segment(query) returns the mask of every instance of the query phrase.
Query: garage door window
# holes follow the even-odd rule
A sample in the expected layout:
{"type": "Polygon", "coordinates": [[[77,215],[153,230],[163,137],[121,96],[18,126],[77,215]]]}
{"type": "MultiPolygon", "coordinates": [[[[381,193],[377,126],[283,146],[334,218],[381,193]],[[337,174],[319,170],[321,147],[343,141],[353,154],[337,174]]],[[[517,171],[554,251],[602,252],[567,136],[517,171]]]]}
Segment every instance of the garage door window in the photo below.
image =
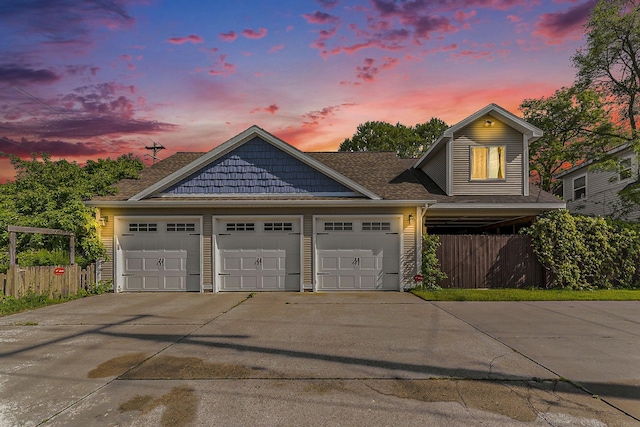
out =
{"type": "Polygon", "coordinates": [[[353,223],[351,222],[325,222],[324,225],[324,231],[352,231],[353,229],[353,223]]]}
{"type": "Polygon", "coordinates": [[[362,225],[362,230],[365,231],[390,231],[391,227],[391,226],[390,222],[363,222],[362,225]]]}
{"type": "Polygon", "coordinates": [[[129,226],[129,232],[156,232],[157,230],[157,224],[155,223],[130,223],[129,226]]]}
{"type": "Polygon", "coordinates": [[[168,223],[166,226],[166,231],[169,232],[191,232],[195,231],[195,224],[193,223],[168,223]]]}
{"type": "Polygon", "coordinates": [[[246,223],[242,222],[244,223],[227,223],[226,226],[226,231],[255,231],[255,223],[246,223]]]}
{"type": "Polygon", "coordinates": [[[264,231],[292,231],[293,229],[293,223],[289,222],[266,222],[268,223],[264,223],[264,231]]]}

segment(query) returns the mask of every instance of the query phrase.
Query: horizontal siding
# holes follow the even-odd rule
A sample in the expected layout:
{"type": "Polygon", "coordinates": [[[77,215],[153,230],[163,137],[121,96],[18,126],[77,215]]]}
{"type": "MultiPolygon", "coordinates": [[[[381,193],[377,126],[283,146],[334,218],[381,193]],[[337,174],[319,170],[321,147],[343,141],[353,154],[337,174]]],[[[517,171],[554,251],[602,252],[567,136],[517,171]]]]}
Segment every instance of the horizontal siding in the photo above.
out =
{"type": "Polygon", "coordinates": [[[202,254],[203,258],[202,263],[203,267],[202,276],[203,287],[206,289],[212,289],[213,282],[212,273],[212,216],[203,216],[202,243],[202,254]]]}
{"type": "MultiPolygon", "coordinates": [[[[567,209],[572,213],[584,215],[591,215],[619,217],[623,212],[618,192],[633,181],[633,179],[618,181],[618,173],[613,171],[598,170],[596,169],[589,170],[585,168],[569,174],[563,177],[563,197],[567,204],[567,209]],[[573,200],[573,180],[586,174],[586,197],[578,200],[573,200]]],[[[640,207],[629,215],[622,217],[625,219],[632,220],[636,220],[640,218],[640,207]]],[[[633,160],[632,171],[637,178],[637,158],[633,160]]]]}
{"type": "Polygon", "coordinates": [[[442,190],[446,192],[447,169],[446,154],[446,144],[443,144],[439,150],[423,169],[423,170],[442,190]]]}
{"type": "Polygon", "coordinates": [[[453,148],[453,195],[523,195],[523,134],[490,116],[485,116],[462,129],[454,135],[453,148]],[[483,145],[504,145],[506,149],[506,172],[504,181],[470,181],[470,147],[483,145]],[[485,127],[486,120],[492,120],[493,126],[485,127]]]}
{"type": "Polygon", "coordinates": [[[262,208],[258,215],[255,208],[247,207],[234,209],[220,209],[204,208],[200,209],[180,208],[155,209],[151,212],[147,212],[143,209],[104,210],[102,214],[110,216],[106,226],[102,230],[102,238],[109,251],[109,261],[102,263],[102,274],[103,280],[113,278],[113,259],[116,255],[113,249],[114,221],[114,214],[118,216],[139,216],[143,219],[146,215],[167,216],[203,216],[203,272],[203,284],[206,286],[213,283],[212,249],[212,216],[232,215],[243,216],[259,216],[263,215],[280,216],[303,216],[303,287],[310,289],[312,284],[313,250],[313,215],[402,215],[404,227],[403,232],[403,245],[401,257],[402,281],[403,286],[409,284],[416,272],[415,229],[417,223],[415,208],[372,208],[368,209],[356,208],[308,208],[304,209],[296,208],[262,208]],[[414,215],[414,224],[409,224],[408,214],[414,215]]]}

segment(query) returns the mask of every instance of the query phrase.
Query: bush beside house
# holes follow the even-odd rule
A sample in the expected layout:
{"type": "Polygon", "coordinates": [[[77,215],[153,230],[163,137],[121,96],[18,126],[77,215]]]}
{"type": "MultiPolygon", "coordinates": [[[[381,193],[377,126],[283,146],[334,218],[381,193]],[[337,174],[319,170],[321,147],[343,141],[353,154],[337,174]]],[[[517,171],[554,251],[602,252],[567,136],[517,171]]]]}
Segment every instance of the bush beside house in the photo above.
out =
{"type": "Polygon", "coordinates": [[[609,220],[601,217],[573,216],[565,209],[546,213],[532,226],[522,231],[533,238],[534,252],[550,274],[550,287],[581,290],[579,289],[633,288],[640,286],[640,272],[638,268],[640,261],[640,224],[609,220]]]}

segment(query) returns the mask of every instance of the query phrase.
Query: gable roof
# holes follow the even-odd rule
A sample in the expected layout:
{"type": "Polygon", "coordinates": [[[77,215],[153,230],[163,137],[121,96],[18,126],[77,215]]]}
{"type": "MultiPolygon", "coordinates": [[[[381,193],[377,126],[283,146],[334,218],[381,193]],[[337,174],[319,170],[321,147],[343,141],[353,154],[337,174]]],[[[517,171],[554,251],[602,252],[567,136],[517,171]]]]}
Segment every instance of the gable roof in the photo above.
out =
{"type": "MultiPolygon", "coordinates": [[[[565,171],[559,173],[554,176],[557,179],[563,178],[567,175],[587,167],[595,163],[594,159],[590,159],[565,171]]],[[[631,149],[632,147],[631,143],[625,143],[621,145],[610,150],[605,153],[608,156],[612,156],[623,152],[628,149],[631,149]]]]}
{"type": "Polygon", "coordinates": [[[246,130],[205,154],[197,158],[130,197],[129,200],[136,201],[152,197],[190,177],[215,161],[232,152],[257,137],[261,140],[292,157],[301,163],[349,189],[370,199],[377,200],[382,199],[379,195],[330,168],[264,130],[254,125],[246,130]]]}
{"type": "Polygon", "coordinates": [[[511,113],[498,105],[492,103],[447,129],[443,134],[414,165],[415,168],[421,168],[427,163],[429,159],[439,151],[441,147],[453,138],[456,132],[482,117],[486,115],[493,117],[501,121],[522,133],[528,136],[529,142],[535,141],[543,135],[543,131],[511,113]]]}

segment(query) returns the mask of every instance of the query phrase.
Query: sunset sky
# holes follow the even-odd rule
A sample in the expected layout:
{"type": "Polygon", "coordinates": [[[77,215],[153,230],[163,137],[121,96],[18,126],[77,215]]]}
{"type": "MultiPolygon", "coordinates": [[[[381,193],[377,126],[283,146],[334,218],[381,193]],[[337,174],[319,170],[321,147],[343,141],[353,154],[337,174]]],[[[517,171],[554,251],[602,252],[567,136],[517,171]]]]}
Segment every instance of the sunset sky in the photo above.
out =
{"type": "MultiPolygon", "coordinates": [[[[88,159],[114,157],[130,152],[143,158],[152,140],[166,147],[158,156],[164,158],[178,151],[207,151],[255,124],[305,151],[334,151],[362,122],[377,120],[414,125],[438,116],[451,125],[492,102],[518,114],[517,108],[524,99],[547,96],[563,86],[572,85],[575,74],[570,58],[584,43],[584,25],[595,0],[241,0],[227,1],[179,0],[1,0],[0,13],[0,151],[27,157],[32,152],[49,152],[54,160],[64,158],[82,163],[88,159]]],[[[13,175],[7,158],[0,159],[0,182],[13,175]]]]}

